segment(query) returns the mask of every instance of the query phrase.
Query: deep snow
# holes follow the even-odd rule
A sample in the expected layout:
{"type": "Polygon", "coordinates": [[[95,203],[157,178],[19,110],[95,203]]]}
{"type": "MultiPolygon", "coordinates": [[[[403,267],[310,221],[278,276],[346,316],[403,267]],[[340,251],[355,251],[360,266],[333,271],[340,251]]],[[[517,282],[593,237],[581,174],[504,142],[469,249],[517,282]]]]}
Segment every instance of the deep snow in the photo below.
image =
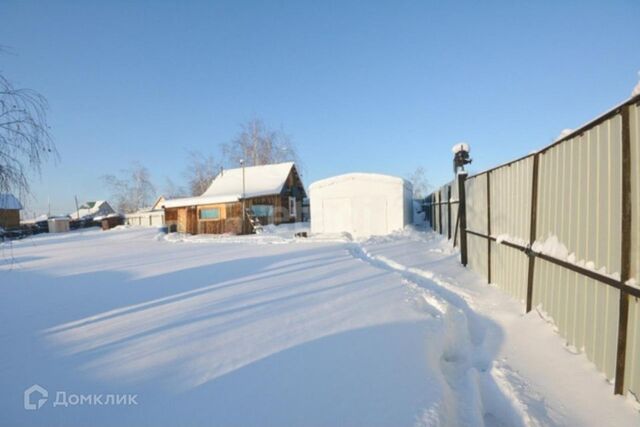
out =
{"type": "Polygon", "coordinates": [[[0,267],[0,425],[381,425],[512,426],[547,425],[640,426],[639,408],[634,399],[612,396],[612,387],[582,355],[573,353],[538,312],[523,315],[521,305],[457,264],[457,253],[438,235],[410,230],[357,243],[341,237],[296,239],[291,228],[278,226],[259,236],[165,236],[149,229],[94,230],[44,236],[2,245],[0,267]],[[93,405],[53,406],[56,391],[79,394],[138,394],[136,406],[93,405]],[[35,383],[49,390],[49,400],[37,411],[23,409],[23,390],[35,383]]]}

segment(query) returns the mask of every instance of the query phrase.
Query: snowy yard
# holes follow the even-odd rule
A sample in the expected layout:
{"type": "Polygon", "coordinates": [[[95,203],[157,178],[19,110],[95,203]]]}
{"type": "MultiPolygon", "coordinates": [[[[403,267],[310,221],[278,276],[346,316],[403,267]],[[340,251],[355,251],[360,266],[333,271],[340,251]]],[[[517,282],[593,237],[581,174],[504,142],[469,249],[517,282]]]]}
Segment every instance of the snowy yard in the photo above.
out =
{"type": "Polygon", "coordinates": [[[117,229],[106,232],[95,230],[43,236],[3,245],[0,266],[0,425],[146,425],[403,426],[408,425],[485,426],[640,426],[640,405],[632,398],[613,396],[612,387],[582,355],[572,352],[537,311],[523,316],[522,304],[508,297],[459,265],[448,243],[435,235],[410,230],[388,237],[355,242],[345,240],[293,239],[287,229],[268,235],[233,237],[160,235],[152,229],[117,229]],[[75,404],[69,396],[120,395],[137,395],[133,405],[93,404],[85,400],[75,404]],[[35,383],[48,391],[47,401],[37,410],[25,410],[23,391],[35,383]],[[70,405],[54,405],[63,391],[70,405]]]}

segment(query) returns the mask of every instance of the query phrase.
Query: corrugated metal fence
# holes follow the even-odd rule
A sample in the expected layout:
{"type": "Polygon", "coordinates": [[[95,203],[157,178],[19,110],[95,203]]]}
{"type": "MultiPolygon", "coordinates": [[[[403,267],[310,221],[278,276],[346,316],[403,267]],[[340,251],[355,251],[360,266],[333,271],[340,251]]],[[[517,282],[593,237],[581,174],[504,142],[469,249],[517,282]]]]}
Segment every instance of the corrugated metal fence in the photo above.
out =
{"type": "Polygon", "coordinates": [[[427,197],[427,217],[434,230],[452,239],[457,246],[466,238],[466,253],[462,257],[469,267],[506,292],[525,303],[527,311],[536,306],[551,316],[567,343],[582,351],[615,385],[616,393],[632,392],[640,399],[640,289],[637,285],[640,269],[640,97],[635,97],[540,151],[492,169],[467,177],[461,175],[466,197],[459,202],[456,181],[442,186],[427,197]],[[461,229],[458,211],[463,202],[467,228],[461,229]]]}

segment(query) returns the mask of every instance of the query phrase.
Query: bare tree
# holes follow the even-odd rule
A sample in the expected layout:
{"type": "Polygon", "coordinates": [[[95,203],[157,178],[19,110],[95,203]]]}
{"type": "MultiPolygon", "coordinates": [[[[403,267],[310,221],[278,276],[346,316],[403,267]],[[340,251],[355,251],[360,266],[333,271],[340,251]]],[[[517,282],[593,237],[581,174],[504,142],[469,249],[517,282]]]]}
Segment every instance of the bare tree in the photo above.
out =
{"type": "Polygon", "coordinates": [[[188,190],[192,196],[201,196],[207,189],[220,170],[220,165],[215,159],[214,155],[204,155],[197,151],[189,151],[188,164],[184,174],[187,179],[188,190]]]}
{"type": "Polygon", "coordinates": [[[48,105],[46,99],[41,95],[33,90],[14,87],[10,81],[0,74],[0,192],[15,192],[20,195],[29,194],[29,178],[31,173],[39,174],[42,164],[50,156],[57,156],[57,151],[50,135],[47,123],[47,115],[48,105]]]}
{"type": "Polygon", "coordinates": [[[237,166],[240,160],[244,160],[247,166],[270,164],[298,160],[297,154],[291,138],[282,130],[275,131],[267,127],[261,119],[254,118],[241,126],[241,131],[231,142],[222,146],[223,155],[226,163],[231,166],[237,166]]]}
{"type": "Polygon", "coordinates": [[[151,181],[149,172],[147,168],[134,161],[130,169],[122,170],[119,177],[115,175],[104,175],[102,179],[112,192],[112,199],[118,211],[124,213],[132,213],[150,205],[155,194],[155,189],[151,181]]]}
{"type": "Polygon", "coordinates": [[[163,196],[168,199],[178,198],[183,197],[188,194],[184,187],[177,184],[170,178],[166,176],[165,183],[163,191],[163,196]]]}
{"type": "Polygon", "coordinates": [[[429,189],[429,185],[427,180],[425,176],[425,172],[424,168],[420,166],[409,176],[408,180],[412,183],[413,187],[413,197],[417,199],[421,199],[426,197],[429,189]]]}

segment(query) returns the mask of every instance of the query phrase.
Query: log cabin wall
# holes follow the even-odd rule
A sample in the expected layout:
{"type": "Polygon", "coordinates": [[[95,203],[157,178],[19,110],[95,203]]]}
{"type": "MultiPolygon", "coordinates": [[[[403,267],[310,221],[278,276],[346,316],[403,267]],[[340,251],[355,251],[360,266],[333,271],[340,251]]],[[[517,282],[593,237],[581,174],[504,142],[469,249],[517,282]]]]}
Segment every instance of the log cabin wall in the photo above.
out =
{"type": "Polygon", "coordinates": [[[19,227],[20,223],[20,217],[19,210],[15,209],[0,209],[0,227],[7,228],[19,227]]]}
{"type": "Polygon", "coordinates": [[[242,234],[242,205],[239,201],[231,203],[204,205],[197,206],[197,234],[222,234],[226,233],[233,234],[242,234]],[[216,209],[220,212],[218,217],[214,219],[207,219],[202,211],[216,209]]]}

